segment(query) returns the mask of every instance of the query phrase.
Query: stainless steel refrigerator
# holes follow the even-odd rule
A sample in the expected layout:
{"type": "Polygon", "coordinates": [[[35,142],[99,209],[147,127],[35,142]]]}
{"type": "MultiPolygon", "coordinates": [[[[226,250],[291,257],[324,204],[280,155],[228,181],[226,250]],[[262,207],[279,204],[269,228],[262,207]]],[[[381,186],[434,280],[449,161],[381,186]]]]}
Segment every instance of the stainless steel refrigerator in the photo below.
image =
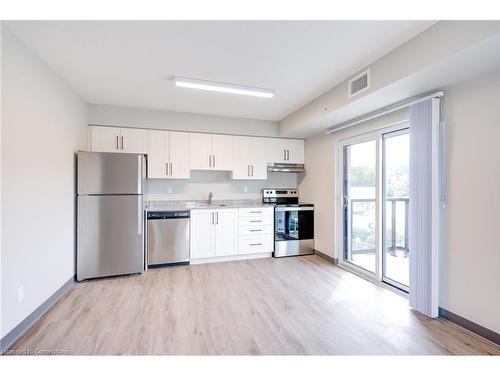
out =
{"type": "Polygon", "coordinates": [[[145,161],[143,155],[119,153],[78,152],[77,163],[77,280],[101,277],[139,273],[144,271],[144,206],[143,195],[145,172],[145,161]]]}

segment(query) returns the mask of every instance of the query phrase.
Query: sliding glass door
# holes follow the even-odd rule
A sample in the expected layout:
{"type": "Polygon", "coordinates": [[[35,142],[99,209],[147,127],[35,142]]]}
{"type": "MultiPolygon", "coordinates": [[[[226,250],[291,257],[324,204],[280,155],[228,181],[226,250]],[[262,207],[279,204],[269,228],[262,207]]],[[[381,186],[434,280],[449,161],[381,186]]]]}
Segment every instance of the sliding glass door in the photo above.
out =
{"type": "Polygon", "coordinates": [[[340,187],[342,202],[341,209],[343,239],[342,243],[343,251],[341,263],[408,292],[409,272],[408,224],[409,194],[409,135],[406,123],[398,126],[342,141],[339,156],[341,162],[339,166],[341,186],[340,187]]]}
{"type": "Polygon", "coordinates": [[[354,265],[375,274],[376,270],[376,234],[375,230],[376,220],[376,171],[377,139],[344,146],[344,241],[344,259],[354,265]]]}
{"type": "Polygon", "coordinates": [[[383,161],[382,168],[383,180],[382,184],[383,196],[383,225],[382,234],[383,238],[382,269],[383,281],[408,292],[409,277],[408,219],[409,205],[409,158],[410,136],[407,129],[384,134],[382,140],[382,157],[383,161]]]}

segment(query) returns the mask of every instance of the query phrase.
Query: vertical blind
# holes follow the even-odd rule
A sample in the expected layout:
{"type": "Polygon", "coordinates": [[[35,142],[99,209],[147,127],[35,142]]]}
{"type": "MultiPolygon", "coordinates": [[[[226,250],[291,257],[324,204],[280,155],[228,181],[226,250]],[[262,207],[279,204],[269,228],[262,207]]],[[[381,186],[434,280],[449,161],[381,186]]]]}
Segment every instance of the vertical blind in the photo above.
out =
{"type": "Polygon", "coordinates": [[[440,207],[441,190],[440,151],[440,97],[432,97],[413,104],[409,106],[410,141],[410,197],[409,220],[410,279],[409,297],[410,307],[430,317],[438,317],[439,265],[440,207]]]}

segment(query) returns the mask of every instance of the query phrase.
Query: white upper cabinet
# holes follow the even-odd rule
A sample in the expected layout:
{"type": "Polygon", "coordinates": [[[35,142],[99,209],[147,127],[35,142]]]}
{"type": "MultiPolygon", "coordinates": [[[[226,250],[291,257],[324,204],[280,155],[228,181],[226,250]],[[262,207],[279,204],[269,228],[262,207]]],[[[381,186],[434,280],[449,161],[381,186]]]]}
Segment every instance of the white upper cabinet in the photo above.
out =
{"type": "Polygon", "coordinates": [[[149,137],[148,170],[148,178],[190,178],[188,147],[188,133],[154,130],[149,130],[149,137]]]}
{"type": "Polygon", "coordinates": [[[218,170],[231,171],[234,166],[234,157],[233,153],[234,149],[234,136],[222,135],[212,135],[212,150],[213,158],[212,169],[218,170]]]}
{"type": "Polygon", "coordinates": [[[170,173],[169,178],[190,178],[189,159],[189,133],[181,132],[170,132],[169,148],[170,168],[170,173]]]}
{"type": "Polygon", "coordinates": [[[90,126],[91,147],[91,151],[102,152],[132,153],[143,154],[148,154],[148,130],[141,129],[96,126],[90,126]]]}
{"type": "Polygon", "coordinates": [[[267,161],[271,163],[291,163],[304,164],[305,157],[304,156],[304,140],[291,139],[273,138],[267,138],[267,161]]]}
{"type": "Polygon", "coordinates": [[[266,141],[266,138],[248,137],[234,137],[234,165],[232,177],[234,179],[267,179],[266,141]]]}
{"type": "Polygon", "coordinates": [[[234,141],[234,137],[226,135],[217,135],[197,133],[189,133],[189,166],[191,170],[232,170],[234,165],[233,157],[234,141]]]}
{"type": "Polygon", "coordinates": [[[121,152],[120,141],[120,128],[112,127],[91,126],[90,128],[91,146],[90,151],[99,152],[121,152]]]}
{"type": "Polygon", "coordinates": [[[212,136],[209,134],[189,133],[189,165],[191,170],[207,170],[211,169],[211,163],[212,157],[211,152],[212,148],[211,141],[212,136]]]}
{"type": "Polygon", "coordinates": [[[121,145],[121,152],[127,153],[146,154],[148,153],[148,130],[140,129],[125,128],[121,128],[121,137],[120,141],[121,145]]]}

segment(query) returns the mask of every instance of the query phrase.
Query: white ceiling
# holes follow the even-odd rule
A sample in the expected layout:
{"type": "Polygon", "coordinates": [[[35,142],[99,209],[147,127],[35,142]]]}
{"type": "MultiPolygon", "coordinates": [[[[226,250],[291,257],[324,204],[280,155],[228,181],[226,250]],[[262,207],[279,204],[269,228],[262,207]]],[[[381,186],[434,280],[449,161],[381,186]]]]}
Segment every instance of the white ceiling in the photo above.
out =
{"type": "Polygon", "coordinates": [[[31,48],[89,103],[114,105],[278,121],[435,23],[431,21],[9,21],[7,26],[31,48]],[[276,97],[269,99],[202,91],[174,87],[171,76],[181,76],[275,89],[276,97]]]}

